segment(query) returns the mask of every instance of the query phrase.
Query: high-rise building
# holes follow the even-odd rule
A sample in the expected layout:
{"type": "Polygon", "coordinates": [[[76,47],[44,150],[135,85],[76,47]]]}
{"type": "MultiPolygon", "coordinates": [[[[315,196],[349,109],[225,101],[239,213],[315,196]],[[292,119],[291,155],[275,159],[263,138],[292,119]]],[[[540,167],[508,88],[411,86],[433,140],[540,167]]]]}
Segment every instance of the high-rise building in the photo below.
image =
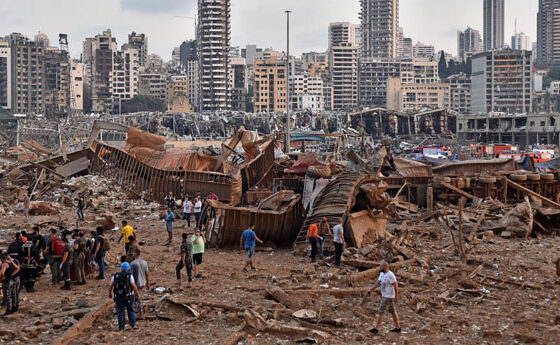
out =
{"type": "Polygon", "coordinates": [[[538,65],[547,65],[547,66],[560,63],[560,0],[539,0],[539,10],[537,16],[537,48],[536,52],[538,65]]]}
{"type": "Polygon", "coordinates": [[[418,111],[424,108],[441,109],[449,107],[449,92],[450,88],[449,84],[438,83],[426,84],[414,83],[410,84],[402,82],[401,78],[389,78],[387,85],[387,108],[394,111],[405,112],[418,111]]]}
{"type": "Polygon", "coordinates": [[[331,23],[329,26],[329,47],[340,45],[342,43],[350,43],[355,45],[359,45],[356,35],[356,25],[348,22],[339,22],[335,23],[331,23]]]}
{"type": "Polygon", "coordinates": [[[397,57],[398,36],[399,8],[398,0],[360,0],[361,8],[360,16],[361,20],[361,35],[362,39],[361,52],[364,57],[393,58],[397,57]]]}
{"type": "Polygon", "coordinates": [[[0,107],[6,109],[11,109],[12,76],[11,63],[11,50],[9,46],[8,47],[8,42],[0,40],[0,107]]]}
{"type": "Polygon", "coordinates": [[[47,47],[44,52],[42,64],[43,70],[43,100],[46,114],[63,114],[67,112],[70,106],[70,95],[71,75],[70,58],[68,52],[54,47],[47,47]]]}
{"type": "MultiPolygon", "coordinates": [[[[144,34],[136,34],[136,32],[132,32],[132,33],[128,35],[128,47],[135,48],[138,52],[138,63],[140,67],[145,67],[147,62],[148,54],[148,37],[144,34]]],[[[126,46],[125,44],[121,50],[126,50],[126,46]]]]}
{"type": "Polygon", "coordinates": [[[33,41],[18,33],[14,33],[9,36],[9,43],[11,55],[11,74],[12,78],[11,93],[11,100],[12,112],[26,114],[30,113],[41,114],[45,113],[45,105],[43,97],[44,84],[43,61],[46,47],[44,37],[37,41],[33,41]]]}
{"type": "Polygon", "coordinates": [[[191,105],[194,110],[199,111],[199,81],[199,60],[197,56],[186,59],[184,67],[186,75],[186,79],[189,92],[188,93],[188,97],[191,105]]]}
{"type": "Polygon", "coordinates": [[[323,91],[323,80],[319,77],[312,77],[307,74],[299,74],[301,75],[290,76],[290,81],[291,109],[299,111],[321,111],[325,108],[323,91]]]}
{"type": "Polygon", "coordinates": [[[487,51],[495,49],[499,49],[504,47],[504,38],[505,16],[505,0],[484,0],[483,5],[483,22],[484,50],[487,51]]]}
{"type": "Polygon", "coordinates": [[[527,113],[531,111],[532,94],[531,75],[532,70],[531,51],[517,50],[509,50],[496,50],[476,54],[472,58],[472,72],[471,109],[473,113],[499,112],[512,113],[527,113]]]}
{"type": "Polygon", "coordinates": [[[330,63],[329,64],[331,81],[333,92],[333,97],[332,101],[334,110],[353,109],[358,106],[359,92],[358,77],[359,79],[359,49],[357,45],[350,43],[342,43],[332,47],[329,56],[330,63]]]}
{"type": "Polygon", "coordinates": [[[231,94],[228,83],[229,70],[230,32],[230,13],[231,7],[230,0],[198,0],[198,36],[199,70],[199,80],[200,88],[199,92],[200,104],[200,111],[207,111],[226,110],[230,108],[231,94]]]}
{"type": "Polygon", "coordinates": [[[531,44],[530,37],[521,32],[522,33],[517,33],[512,36],[511,39],[511,48],[515,50],[531,50],[532,48],[531,44]]]}
{"type": "Polygon", "coordinates": [[[167,85],[166,95],[167,101],[167,111],[170,113],[189,113],[193,111],[193,108],[190,102],[189,97],[189,91],[188,81],[186,76],[172,76],[167,85]]]}
{"type": "Polygon", "coordinates": [[[178,67],[181,65],[180,54],[180,47],[175,47],[174,49],[173,47],[172,54],[171,63],[172,67],[178,67]]]}
{"type": "Polygon", "coordinates": [[[479,31],[469,27],[464,31],[457,31],[457,56],[460,61],[465,61],[469,58],[474,54],[482,51],[482,40],[479,31]]]}
{"type": "Polygon", "coordinates": [[[254,112],[283,112],[287,110],[287,87],[286,83],[287,77],[286,64],[285,60],[277,58],[272,58],[268,60],[256,60],[254,66],[254,112]]]}

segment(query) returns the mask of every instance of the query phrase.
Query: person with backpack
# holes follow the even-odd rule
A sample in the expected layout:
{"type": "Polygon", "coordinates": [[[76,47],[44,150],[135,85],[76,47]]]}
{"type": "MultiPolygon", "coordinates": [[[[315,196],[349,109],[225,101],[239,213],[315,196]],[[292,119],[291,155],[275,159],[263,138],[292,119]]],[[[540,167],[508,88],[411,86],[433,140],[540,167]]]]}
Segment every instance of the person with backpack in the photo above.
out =
{"type": "Polygon", "coordinates": [[[36,262],[38,270],[38,274],[40,275],[44,269],[47,262],[45,256],[45,251],[47,246],[43,235],[40,234],[40,228],[37,226],[33,226],[33,233],[31,241],[32,241],[34,245],[37,252],[37,258],[36,262]]]}
{"type": "Polygon", "coordinates": [[[34,286],[37,275],[37,251],[32,241],[26,241],[22,246],[20,256],[22,260],[21,263],[21,275],[20,277],[22,285],[25,287],[27,292],[34,292],[34,286]]]}
{"type": "Polygon", "coordinates": [[[84,222],[84,213],[83,211],[86,205],[85,198],[81,192],[78,196],[77,214],[79,221],[84,222]]]}
{"type": "Polygon", "coordinates": [[[71,278],[70,271],[73,264],[73,255],[71,246],[69,244],[67,237],[63,237],[63,241],[64,245],[63,253],[61,263],[59,266],[59,268],[63,274],[64,284],[61,288],[63,290],[71,290],[71,278]]]}
{"type": "Polygon", "coordinates": [[[17,262],[21,262],[21,256],[20,258],[21,249],[24,243],[22,234],[18,231],[15,235],[15,240],[9,244],[7,254],[13,259],[19,261],[17,262]]]}
{"type": "Polygon", "coordinates": [[[59,268],[62,260],[62,256],[64,252],[64,244],[57,234],[57,229],[50,229],[51,235],[47,243],[47,247],[45,252],[49,257],[49,264],[52,276],[52,285],[55,286],[60,282],[61,277],[61,273],[59,268]]]}
{"type": "Polygon", "coordinates": [[[3,315],[4,317],[17,311],[19,307],[19,300],[20,280],[18,275],[20,268],[17,262],[6,253],[0,250],[0,280],[2,283],[2,291],[4,298],[4,304],[8,307],[3,315]]]}
{"type": "Polygon", "coordinates": [[[175,215],[173,211],[170,207],[168,207],[165,216],[166,228],[168,235],[168,240],[167,245],[169,245],[172,243],[172,239],[173,223],[175,219],[175,215]]]}
{"type": "Polygon", "coordinates": [[[104,229],[99,225],[96,229],[96,234],[94,246],[93,255],[99,268],[99,275],[95,278],[98,280],[104,279],[105,267],[104,259],[107,251],[110,249],[110,243],[103,235],[104,229]]]}
{"type": "Polygon", "coordinates": [[[172,211],[174,211],[176,207],[176,201],[174,197],[172,192],[169,192],[169,195],[165,197],[165,199],[164,200],[168,208],[171,208],[172,211]]]}
{"type": "Polygon", "coordinates": [[[109,290],[109,298],[114,299],[117,312],[119,331],[124,331],[125,325],[125,308],[128,315],[129,323],[132,329],[137,329],[135,314],[133,307],[136,293],[136,298],[140,299],[141,297],[133,276],[130,271],[130,264],[124,261],[121,265],[121,272],[116,273],[111,279],[111,282],[109,290]]]}

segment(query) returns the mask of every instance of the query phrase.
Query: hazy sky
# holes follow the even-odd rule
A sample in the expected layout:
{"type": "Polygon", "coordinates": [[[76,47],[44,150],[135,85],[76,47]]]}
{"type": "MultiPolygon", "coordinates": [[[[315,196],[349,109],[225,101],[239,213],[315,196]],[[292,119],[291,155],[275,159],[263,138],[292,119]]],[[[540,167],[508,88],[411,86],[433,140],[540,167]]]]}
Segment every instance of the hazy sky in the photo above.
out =
{"type": "MultiPolygon", "coordinates": [[[[0,7],[0,35],[6,35],[12,32],[20,32],[31,37],[39,30],[48,34],[52,45],[57,43],[59,33],[68,33],[71,53],[75,58],[80,56],[83,38],[91,37],[105,29],[111,28],[119,45],[125,43],[129,32],[145,33],[149,38],[149,52],[159,54],[166,60],[170,59],[172,49],[186,39],[193,38],[194,23],[192,19],[174,17],[178,16],[195,17],[196,0],[2,0],[0,7]]],[[[262,48],[271,47],[284,51],[286,34],[284,9],[292,10],[291,53],[296,54],[306,51],[324,51],[327,47],[327,32],[329,22],[348,21],[358,23],[359,0],[232,0],[232,45],[243,47],[247,44],[256,44],[262,48]]],[[[456,31],[470,26],[482,32],[482,0],[400,0],[400,24],[404,29],[405,36],[424,43],[435,45],[437,50],[443,49],[456,55],[456,31]]],[[[506,42],[510,42],[516,17],[518,30],[527,33],[532,41],[536,41],[536,15],[539,0],[506,0],[506,42]]]]}

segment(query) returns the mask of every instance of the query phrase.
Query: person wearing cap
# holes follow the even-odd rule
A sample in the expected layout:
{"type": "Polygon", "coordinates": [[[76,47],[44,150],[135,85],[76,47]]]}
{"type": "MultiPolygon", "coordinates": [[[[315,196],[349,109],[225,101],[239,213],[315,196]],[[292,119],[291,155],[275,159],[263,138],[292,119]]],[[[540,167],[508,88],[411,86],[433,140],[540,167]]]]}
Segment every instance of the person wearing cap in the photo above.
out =
{"type": "Polygon", "coordinates": [[[111,282],[109,290],[109,298],[114,299],[117,312],[119,331],[124,331],[125,325],[125,308],[128,315],[129,323],[132,329],[137,329],[135,313],[133,307],[135,300],[135,294],[137,299],[141,298],[139,291],[135,283],[134,277],[130,271],[130,266],[128,262],[123,262],[121,265],[121,272],[116,273],[111,279],[111,282]]]}

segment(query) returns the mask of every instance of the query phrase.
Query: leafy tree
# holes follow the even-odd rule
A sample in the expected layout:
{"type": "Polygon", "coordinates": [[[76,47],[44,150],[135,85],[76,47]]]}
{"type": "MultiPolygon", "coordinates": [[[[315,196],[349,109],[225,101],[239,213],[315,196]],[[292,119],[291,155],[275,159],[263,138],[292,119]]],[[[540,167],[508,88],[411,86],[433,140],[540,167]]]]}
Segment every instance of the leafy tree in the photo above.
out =
{"type": "Polygon", "coordinates": [[[448,68],[447,62],[445,56],[445,54],[442,50],[440,57],[438,65],[439,77],[441,78],[445,78],[449,76],[448,71],[447,72],[448,68]]]}
{"type": "Polygon", "coordinates": [[[547,74],[543,79],[543,87],[546,88],[550,87],[551,82],[554,81],[560,80],[560,68],[558,67],[552,67],[547,74]]]}

